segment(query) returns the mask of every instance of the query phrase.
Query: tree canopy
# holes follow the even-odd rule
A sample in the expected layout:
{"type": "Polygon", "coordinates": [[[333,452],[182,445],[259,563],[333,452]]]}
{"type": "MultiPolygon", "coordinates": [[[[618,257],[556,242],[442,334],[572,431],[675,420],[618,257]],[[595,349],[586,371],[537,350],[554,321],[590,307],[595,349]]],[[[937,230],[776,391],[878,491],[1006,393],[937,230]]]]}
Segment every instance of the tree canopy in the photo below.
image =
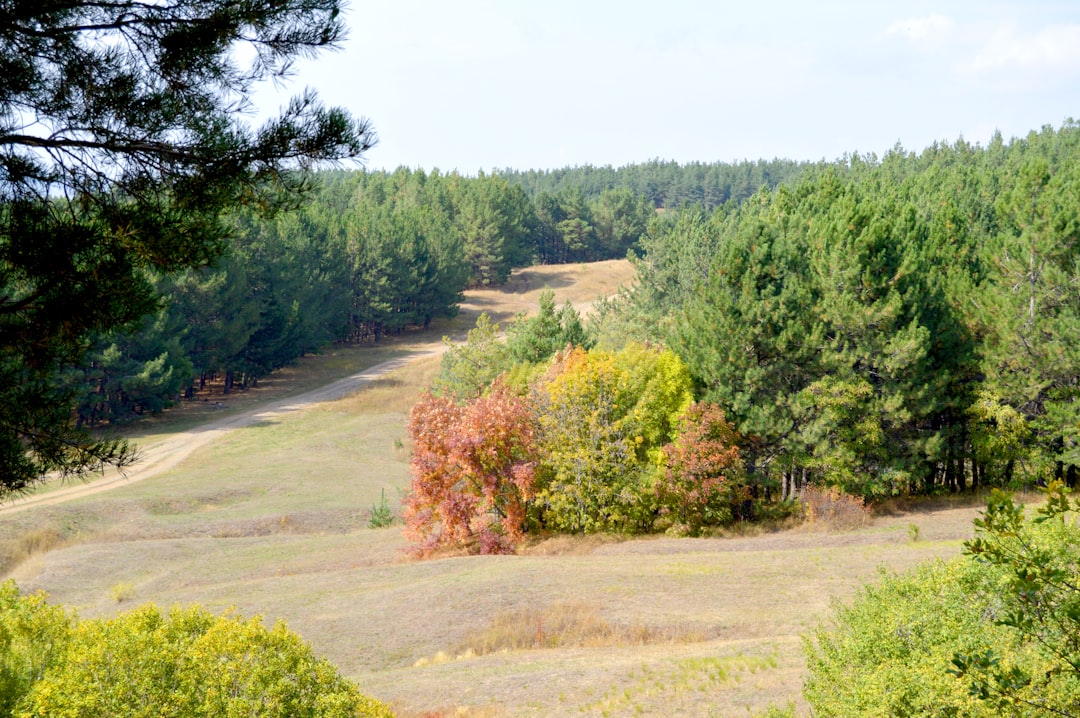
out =
{"type": "Polygon", "coordinates": [[[897,148],[882,158],[855,155],[829,166],[807,168],[799,179],[709,212],[695,206],[655,218],[640,243],[637,286],[604,306],[595,332],[602,345],[633,339],[663,342],[688,363],[699,397],[719,404],[743,438],[750,479],[789,497],[808,481],[831,485],[866,498],[1061,479],[1074,486],[1080,465],[1077,402],[1080,379],[1080,303],[1077,292],[1079,126],[1072,120],[1006,143],[998,135],[988,146],[936,145],[916,155],[897,148]]]}
{"type": "Polygon", "coordinates": [[[287,76],[293,61],[337,44],[343,37],[340,0],[201,0],[155,3],[126,0],[4,0],[0,5],[0,265],[0,492],[19,490],[48,473],[76,474],[108,464],[125,465],[132,455],[123,443],[94,440],[77,428],[72,416],[73,388],[55,380],[60,370],[78,360],[96,334],[133,325],[159,307],[153,274],[206,265],[221,254],[231,230],[222,213],[240,204],[268,209],[284,206],[307,183],[302,172],[320,162],[356,158],[376,141],[370,126],[339,109],[325,108],[309,91],[292,100],[279,116],[254,129],[242,118],[259,81],[287,76]]]}

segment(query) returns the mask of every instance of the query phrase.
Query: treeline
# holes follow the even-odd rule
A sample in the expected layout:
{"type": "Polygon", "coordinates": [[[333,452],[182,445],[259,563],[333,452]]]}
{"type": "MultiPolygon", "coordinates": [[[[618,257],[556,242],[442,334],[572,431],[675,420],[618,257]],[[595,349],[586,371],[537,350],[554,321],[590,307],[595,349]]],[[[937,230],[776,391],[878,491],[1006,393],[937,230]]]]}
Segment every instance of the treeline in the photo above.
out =
{"type": "Polygon", "coordinates": [[[505,283],[513,267],[622,258],[635,249],[659,208],[699,201],[704,208],[742,199],[760,188],[791,179],[808,167],[785,161],[685,166],[660,161],[630,167],[519,173],[510,171],[474,177],[403,169],[394,172],[338,171],[320,173],[301,207],[267,220],[250,212],[236,213],[228,253],[211,268],[153,278],[162,300],[162,309],[138,326],[97,337],[82,363],[66,370],[63,386],[77,394],[79,423],[121,422],[160,410],[214,380],[222,380],[226,391],[255,382],[260,377],[327,343],[371,341],[454,314],[464,288],[505,283]]]}
{"type": "Polygon", "coordinates": [[[698,208],[658,216],[642,242],[637,289],[609,303],[594,328],[602,347],[632,339],[660,341],[688,364],[698,397],[721,406],[738,429],[749,476],[785,498],[808,482],[829,484],[866,497],[1062,479],[1075,484],[1080,453],[1080,126],[1070,120],[1059,130],[1049,127],[1007,144],[998,135],[985,148],[968,144],[936,145],[917,155],[897,149],[880,158],[855,156],[838,165],[814,169],[796,183],[762,190],[745,202],[708,211],[698,208]]]}
{"type": "Polygon", "coordinates": [[[799,162],[783,159],[747,161],[732,163],[709,163],[695,162],[684,164],[657,159],[644,163],[627,165],[615,169],[610,166],[596,167],[589,165],[549,170],[499,170],[497,174],[522,187],[532,198],[579,191],[588,199],[598,199],[604,192],[619,188],[629,190],[633,195],[643,198],[653,207],[671,209],[690,204],[700,205],[708,211],[730,202],[739,203],[756,193],[762,187],[775,188],[781,184],[793,182],[806,173],[826,164],[799,162]]]}
{"type": "Polygon", "coordinates": [[[465,287],[502,284],[515,266],[620,258],[638,241],[655,211],[627,189],[611,189],[590,202],[581,192],[567,191],[533,202],[520,187],[499,176],[467,177],[401,169],[395,172],[328,172],[316,177],[318,188],[306,197],[303,206],[268,219],[249,212],[236,212],[231,219],[233,234],[228,253],[212,267],[154,278],[163,306],[139,326],[97,337],[82,363],[63,374],[63,385],[78,396],[79,423],[123,422],[164,408],[184,395],[190,396],[213,380],[223,381],[225,392],[253,383],[273,370],[331,342],[366,342],[455,315],[465,287]]]}

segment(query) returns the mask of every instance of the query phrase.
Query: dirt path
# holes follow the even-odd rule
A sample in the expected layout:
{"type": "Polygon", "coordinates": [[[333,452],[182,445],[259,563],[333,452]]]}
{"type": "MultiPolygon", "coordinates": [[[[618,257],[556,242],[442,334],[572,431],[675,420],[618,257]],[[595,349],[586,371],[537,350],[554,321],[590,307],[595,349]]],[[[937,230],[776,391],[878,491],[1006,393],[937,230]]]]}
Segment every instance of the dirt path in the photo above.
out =
{"type": "Polygon", "coordinates": [[[316,389],[294,396],[281,399],[248,411],[207,422],[192,429],[172,435],[161,442],[140,447],[138,463],[122,472],[110,469],[98,478],[41,494],[24,496],[0,507],[0,514],[9,514],[40,506],[53,505],[99,493],[147,479],[172,469],[198,449],[216,440],[231,431],[309,407],[314,404],[343,398],[365,385],[409,363],[442,353],[446,347],[442,342],[432,342],[421,346],[408,355],[384,362],[316,389]]]}
{"type": "MultiPolygon", "coordinates": [[[[430,341],[419,345],[407,356],[385,362],[317,389],[269,403],[254,409],[216,419],[158,442],[140,446],[140,460],[123,473],[112,470],[95,479],[39,494],[31,494],[0,505],[0,514],[8,514],[39,506],[56,504],[102,492],[156,476],[176,466],[195,451],[234,429],[246,427],[260,421],[305,408],[316,403],[342,398],[368,383],[412,361],[442,353],[446,347],[441,341],[430,341]]],[[[505,286],[469,290],[461,306],[460,327],[447,332],[460,342],[481,311],[488,312],[494,321],[508,321],[520,312],[535,311],[540,293],[547,289],[555,291],[557,304],[568,300],[585,316],[597,298],[611,295],[633,278],[635,269],[627,260],[611,260],[592,264],[548,265],[516,270],[505,286]]]]}

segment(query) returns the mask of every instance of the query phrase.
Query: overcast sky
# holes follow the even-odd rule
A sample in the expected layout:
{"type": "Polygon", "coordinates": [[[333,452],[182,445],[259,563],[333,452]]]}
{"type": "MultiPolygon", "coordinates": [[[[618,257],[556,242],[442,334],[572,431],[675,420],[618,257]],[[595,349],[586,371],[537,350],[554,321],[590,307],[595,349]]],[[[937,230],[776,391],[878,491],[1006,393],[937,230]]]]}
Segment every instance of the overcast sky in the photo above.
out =
{"type": "MultiPolygon", "coordinates": [[[[917,152],[935,141],[965,140],[985,145],[996,129],[1008,139],[1080,115],[1080,1],[1028,0],[945,2],[856,0],[850,2],[567,0],[352,0],[347,17],[350,33],[342,50],[302,64],[286,89],[289,95],[313,86],[327,104],[342,106],[373,121],[381,141],[365,159],[369,168],[391,170],[400,166],[475,174],[480,169],[545,169],[586,164],[619,166],[655,159],[710,162],[781,158],[830,161],[850,152],[882,154],[898,143],[917,152]]],[[[280,104],[266,95],[264,104],[280,104]]]]}

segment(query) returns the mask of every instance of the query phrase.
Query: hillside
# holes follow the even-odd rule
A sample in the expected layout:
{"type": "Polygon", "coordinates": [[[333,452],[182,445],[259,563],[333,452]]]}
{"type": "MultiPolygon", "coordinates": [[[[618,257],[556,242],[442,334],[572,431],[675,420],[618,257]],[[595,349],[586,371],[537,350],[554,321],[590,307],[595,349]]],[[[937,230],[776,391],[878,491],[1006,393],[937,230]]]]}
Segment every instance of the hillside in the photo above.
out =
{"type": "Polygon", "coordinates": [[[804,670],[799,637],[822,616],[834,598],[847,596],[884,566],[898,570],[931,557],[957,555],[977,509],[961,506],[878,517],[869,527],[840,534],[808,527],[757,535],[751,531],[725,539],[646,539],[562,538],[536,544],[518,556],[456,557],[420,562],[405,559],[399,529],[368,529],[370,511],[385,496],[394,508],[409,478],[405,420],[416,392],[428,384],[439,366],[436,355],[420,356],[382,375],[366,371],[380,363],[436,351],[441,335],[461,336],[483,310],[499,322],[534,307],[545,285],[580,308],[631,279],[633,269],[625,262],[531,268],[516,272],[504,288],[470,292],[460,317],[434,325],[431,333],[391,339],[377,347],[342,347],[305,360],[244,393],[213,402],[198,402],[140,428],[136,438],[150,457],[164,445],[187,453],[143,480],[121,479],[102,492],[69,495],[65,501],[7,513],[0,532],[9,573],[26,590],[41,589],[85,616],[109,615],[148,600],[164,605],[191,602],[284,620],[375,697],[391,702],[403,716],[733,715],[797,700],[804,670]],[[341,398],[317,392],[332,380],[363,375],[356,392],[341,398]]]}

